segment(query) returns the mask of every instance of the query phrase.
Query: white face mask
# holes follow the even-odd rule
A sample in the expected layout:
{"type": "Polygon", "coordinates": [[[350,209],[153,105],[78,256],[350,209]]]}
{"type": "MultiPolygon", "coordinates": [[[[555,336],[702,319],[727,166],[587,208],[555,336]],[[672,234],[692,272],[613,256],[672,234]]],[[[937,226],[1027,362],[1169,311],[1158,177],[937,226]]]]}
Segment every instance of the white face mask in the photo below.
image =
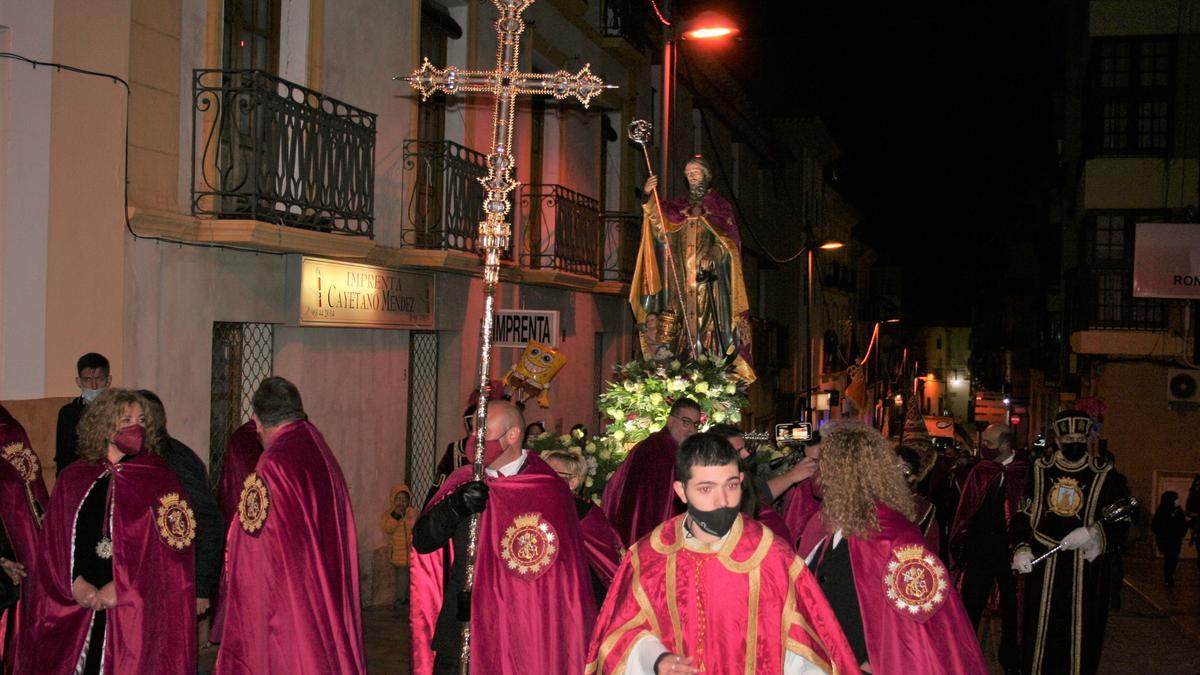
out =
{"type": "Polygon", "coordinates": [[[86,404],[89,404],[94,401],[97,396],[104,390],[102,389],[91,389],[81,388],[81,397],[86,404]]]}

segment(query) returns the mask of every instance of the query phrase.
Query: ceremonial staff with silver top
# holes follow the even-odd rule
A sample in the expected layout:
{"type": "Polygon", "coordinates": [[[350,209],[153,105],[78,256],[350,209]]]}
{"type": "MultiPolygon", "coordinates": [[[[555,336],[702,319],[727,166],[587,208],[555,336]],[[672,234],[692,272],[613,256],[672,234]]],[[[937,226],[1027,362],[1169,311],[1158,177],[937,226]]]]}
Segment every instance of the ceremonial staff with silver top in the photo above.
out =
{"type": "MultiPolygon", "coordinates": [[[[473,476],[475,481],[483,480],[492,327],[501,253],[508,248],[512,232],[506,218],[511,210],[510,194],[519,184],[513,173],[515,163],[512,143],[516,98],[519,94],[548,95],[560,100],[574,96],[585,106],[606,87],[587,64],[574,75],[563,70],[546,74],[519,72],[520,39],[526,25],[521,16],[534,0],[491,0],[499,13],[495,23],[497,34],[496,66],[489,70],[464,70],[456,67],[438,68],[425,59],[422,66],[404,79],[426,99],[434,93],[481,93],[494,95],[492,140],[487,157],[487,174],[479,180],[487,193],[484,202],[484,220],[480,222],[478,243],[484,257],[484,310],[480,328],[480,348],[478,373],[479,391],[474,438],[473,476]]],[[[470,518],[464,591],[467,595],[467,603],[460,602],[462,633],[461,671],[469,672],[471,642],[469,593],[474,581],[480,516],[476,512],[470,518]]]]}

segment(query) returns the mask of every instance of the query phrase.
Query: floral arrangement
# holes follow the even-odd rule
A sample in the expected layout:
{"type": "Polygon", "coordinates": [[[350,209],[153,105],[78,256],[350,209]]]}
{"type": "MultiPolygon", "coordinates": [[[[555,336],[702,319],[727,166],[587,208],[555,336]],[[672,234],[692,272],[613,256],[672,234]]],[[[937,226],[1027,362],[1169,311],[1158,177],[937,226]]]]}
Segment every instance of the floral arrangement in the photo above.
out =
{"type": "Polygon", "coordinates": [[[741,420],[741,411],[749,405],[744,391],[733,378],[732,369],[701,355],[695,362],[634,360],[614,367],[615,381],[609,383],[598,399],[599,409],[610,422],[605,435],[623,444],[636,443],[665,425],[670,407],[678,398],[691,398],[701,406],[701,431],[713,424],[727,423],[736,424],[741,420]]]}
{"type": "Polygon", "coordinates": [[[527,440],[528,449],[541,453],[552,450],[565,450],[581,456],[587,465],[581,493],[584,498],[599,504],[604,487],[635,444],[665,426],[671,404],[680,398],[691,398],[701,406],[701,430],[720,423],[735,424],[741,420],[741,411],[749,405],[744,389],[733,378],[732,369],[702,356],[695,361],[631,361],[614,367],[615,377],[598,397],[598,409],[609,422],[604,435],[588,439],[580,432],[558,435],[547,432],[527,440]]]}

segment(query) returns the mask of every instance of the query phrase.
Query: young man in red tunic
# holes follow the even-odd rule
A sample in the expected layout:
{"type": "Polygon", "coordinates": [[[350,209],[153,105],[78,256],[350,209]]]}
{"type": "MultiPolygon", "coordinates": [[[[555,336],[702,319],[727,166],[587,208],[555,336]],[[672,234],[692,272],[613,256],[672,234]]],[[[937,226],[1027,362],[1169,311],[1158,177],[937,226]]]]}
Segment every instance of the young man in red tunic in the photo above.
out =
{"type": "Polygon", "coordinates": [[[244,675],[249,674],[365,673],[357,555],[357,536],[348,490],[341,468],[320,432],[307,420],[299,393],[294,384],[278,376],[264,379],[252,399],[253,417],[265,449],[253,473],[245,478],[236,521],[229,527],[226,612],[215,673],[244,675]]]}
{"type": "Polygon", "coordinates": [[[898,458],[888,441],[877,431],[855,420],[833,422],[823,429],[819,467],[814,479],[821,510],[809,519],[797,550],[809,562],[864,672],[981,675],[988,672],[969,620],[944,566],[913,521],[915,506],[898,458]]]}
{"type": "Polygon", "coordinates": [[[727,440],[716,434],[704,433],[692,436],[681,446],[676,461],[674,491],[686,504],[688,512],[664,522],[632,547],[624,559],[597,622],[589,649],[588,673],[669,674],[754,672],[759,673],[857,673],[857,662],[815,580],[787,542],[739,511],[744,477],[739,469],[738,454],[727,440]]]}
{"type": "MultiPolygon", "coordinates": [[[[470,672],[500,675],[535,673],[579,673],[583,668],[588,628],[593,624],[595,609],[583,536],[573,497],[564,481],[544,461],[521,446],[525,422],[514,403],[496,399],[487,405],[484,481],[473,481],[473,466],[459,467],[447,478],[414,525],[411,575],[412,672],[418,675],[460,672],[462,624],[468,621],[471,629],[470,672]],[[472,513],[480,514],[473,588],[464,586],[469,521],[472,513]],[[449,570],[445,567],[443,549],[449,549],[449,570]]],[[[467,446],[467,457],[475,457],[474,439],[467,446]]]]}
{"type": "Polygon", "coordinates": [[[679,506],[672,488],[676,451],[680,444],[697,431],[701,422],[701,408],[693,399],[681,398],[672,404],[665,427],[649,436],[634,446],[625,460],[617,469],[607,484],[602,499],[602,508],[605,515],[621,537],[624,545],[629,546],[643,537],[661,523],[679,513],[679,506]]]}

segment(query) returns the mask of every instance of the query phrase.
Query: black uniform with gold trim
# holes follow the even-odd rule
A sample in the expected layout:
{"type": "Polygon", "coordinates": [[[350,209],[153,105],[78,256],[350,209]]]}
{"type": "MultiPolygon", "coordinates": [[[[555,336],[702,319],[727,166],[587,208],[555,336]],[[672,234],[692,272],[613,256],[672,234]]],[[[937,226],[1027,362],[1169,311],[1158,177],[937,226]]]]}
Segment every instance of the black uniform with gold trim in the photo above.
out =
{"type": "Polygon", "coordinates": [[[1098,548],[1060,551],[1035,567],[1025,579],[1024,615],[1022,647],[1024,654],[1023,671],[1028,674],[1051,673],[1083,674],[1097,672],[1107,618],[1109,586],[1106,553],[1119,547],[1123,541],[1127,525],[1123,523],[1097,524],[1103,508],[1129,495],[1126,479],[1104,460],[1085,455],[1073,463],[1060,451],[1037,461],[1033,466],[1022,511],[1014,515],[1011,531],[1015,551],[1027,547],[1034,556],[1039,556],[1058,545],[1068,534],[1079,528],[1097,525],[1098,548]],[[1086,556],[1098,553],[1090,562],[1086,556]]]}

